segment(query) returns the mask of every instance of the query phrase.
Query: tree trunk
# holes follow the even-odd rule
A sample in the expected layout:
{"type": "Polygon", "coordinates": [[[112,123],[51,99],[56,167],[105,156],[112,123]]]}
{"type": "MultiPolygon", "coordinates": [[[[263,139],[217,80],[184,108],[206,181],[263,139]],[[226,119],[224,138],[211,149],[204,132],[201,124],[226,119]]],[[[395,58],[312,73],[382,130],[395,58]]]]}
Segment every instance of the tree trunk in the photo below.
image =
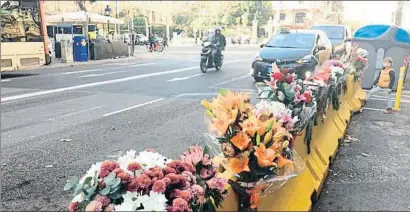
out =
{"type": "Polygon", "coordinates": [[[396,11],[395,22],[396,25],[401,26],[402,24],[403,9],[404,5],[404,1],[397,1],[396,11]]]}

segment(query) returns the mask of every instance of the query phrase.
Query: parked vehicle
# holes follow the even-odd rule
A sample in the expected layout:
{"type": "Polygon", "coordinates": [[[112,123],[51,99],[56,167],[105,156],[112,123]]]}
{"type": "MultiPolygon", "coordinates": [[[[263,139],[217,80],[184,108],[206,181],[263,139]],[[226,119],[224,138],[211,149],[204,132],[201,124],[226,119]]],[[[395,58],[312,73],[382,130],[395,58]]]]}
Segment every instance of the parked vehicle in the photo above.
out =
{"type": "Polygon", "coordinates": [[[135,37],[135,45],[145,45],[149,44],[149,40],[145,35],[141,34],[136,34],[135,37]]]}
{"type": "Polygon", "coordinates": [[[276,63],[279,68],[286,68],[290,69],[290,72],[296,73],[299,79],[303,79],[312,75],[316,67],[321,64],[326,60],[331,58],[331,52],[332,48],[331,43],[327,36],[323,31],[313,30],[298,30],[291,33],[289,29],[283,31],[280,33],[273,36],[266,44],[262,44],[261,48],[252,64],[252,68],[253,72],[252,75],[257,82],[265,80],[270,80],[270,76],[272,63],[276,63]]]}
{"type": "Polygon", "coordinates": [[[221,54],[219,58],[216,54],[216,48],[217,48],[219,44],[213,44],[213,43],[209,41],[205,41],[202,45],[203,47],[201,51],[201,55],[200,68],[203,73],[207,73],[208,68],[214,68],[218,71],[221,69],[223,62],[224,57],[221,52],[221,54]]]}
{"type": "Polygon", "coordinates": [[[340,57],[350,51],[345,51],[350,49],[351,47],[352,32],[350,27],[343,25],[328,25],[322,24],[324,25],[314,25],[309,29],[314,30],[320,30],[324,31],[327,35],[332,44],[332,53],[333,55],[337,55],[340,57]]]}

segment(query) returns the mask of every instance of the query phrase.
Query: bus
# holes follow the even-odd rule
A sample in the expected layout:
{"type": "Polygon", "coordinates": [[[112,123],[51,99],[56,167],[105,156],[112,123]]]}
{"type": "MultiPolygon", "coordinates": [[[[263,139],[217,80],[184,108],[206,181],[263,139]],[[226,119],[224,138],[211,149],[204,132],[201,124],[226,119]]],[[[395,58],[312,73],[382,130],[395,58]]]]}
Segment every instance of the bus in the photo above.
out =
{"type": "Polygon", "coordinates": [[[51,63],[51,58],[48,46],[47,28],[46,27],[44,5],[44,0],[1,0],[1,72],[8,71],[13,71],[27,69],[34,69],[44,65],[51,63]]]}

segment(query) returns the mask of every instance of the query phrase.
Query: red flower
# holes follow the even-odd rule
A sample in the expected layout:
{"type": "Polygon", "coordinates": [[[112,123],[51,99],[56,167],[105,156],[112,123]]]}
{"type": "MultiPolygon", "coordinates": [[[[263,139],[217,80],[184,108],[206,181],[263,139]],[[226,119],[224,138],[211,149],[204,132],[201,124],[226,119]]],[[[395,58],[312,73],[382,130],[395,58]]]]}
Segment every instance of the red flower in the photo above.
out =
{"type": "Polygon", "coordinates": [[[164,193],[166,189],[166,183],[162,180],[158,180],[154,182],[152,189],[155,192],[160,193],[164,193]]]}
{"type": "Polygon", "coordinates": [[[175,212],[181,212],[190,211],[190,209],[188,205],[187,201],[185,201],[185,200],[181,198],[177,198],[173,200],[173,202],[172,207],[170,211],[175,212]]]}
{"type": "Polygon", "coordinates": [[[144,151],[151,152],[155,153],[156,151],[154,149],[148,148],[144,151]]]}
{"type": "Polygon", "coordinates": [[[171,179],[167,177],[165,177],[162,179],[167,186],[171,183],[171,179]]]}
{"type": "Polygon", "coordinates": [[[293,75],[289,75],[286,79],[287,84],[288,83],[292,83],[294,80],[294,76],[293,75]]]}
{"type": "Polygon", "coordinates": [[[131,175],[125,172],[122,172],[117,175],[121,180],[122,183],[127,183],[131,181],[131,175]]]}
{"type": "Polygon", "coordinates": [[[138,178],[137,176],[138,182],[138,184],[139,188],[144,189],[148,188],[151,184],[152,182],[150,178],[150,177],[145,174],[141,174],[138,178]]]}
{"type": "Polygon", "coordinates": [[[311,102],[312,98],[310,92],[309,91],[305,91],[302,95],[306,98],[306,103],[307,103],[311,102]]]}
{"type": "Polygon", "coordinates": [[[137,162],[132,162],[127,166],[127,170],[131,171],[132,172],[137,171],[135,170],[139,170],[141,169],[141,165],[137,162]]]}
{"type": "Polygon", "coordinates": [[[176,173],[176,170],[170,167],[164,167],[162,170],[165,175],[169,174],[170,173],[176,173]]]}
{"type": "Polygon", "coordinates": [[[119,168],[119,164],[113,161],[107,161],[109,160],[102,162],[100,173],[100,177],[103,178],[109,175],[109,173],[113,171],[117,168],[119,168]]]}
{"type": "Polygon", "coordinates": [[[138,178],[136,177],[134,178],[133,178],[129,184],[127,186],[127,191],[134,192],[138,189],[138,178]]]}
{"type": "Polygon", "coordinates": [[[285,75],[282,73],[278,72],[274,72],[273,74],[272,72],[271,78],[272,78],[276,81],[277,81],[281,82],[285,80],[285,75]]]}
{"type": "Polygon", "coordinates": [[[120,168],[116,168],[113,172],[117,175],[123,172],[124,171],[120,168]]]}
{"type": "Polygon", "coordinates": [[[74,202],[70,203],[68,208],[69,212],[74,212],[79,210],[79,203],[77,202],[74,202]]]}

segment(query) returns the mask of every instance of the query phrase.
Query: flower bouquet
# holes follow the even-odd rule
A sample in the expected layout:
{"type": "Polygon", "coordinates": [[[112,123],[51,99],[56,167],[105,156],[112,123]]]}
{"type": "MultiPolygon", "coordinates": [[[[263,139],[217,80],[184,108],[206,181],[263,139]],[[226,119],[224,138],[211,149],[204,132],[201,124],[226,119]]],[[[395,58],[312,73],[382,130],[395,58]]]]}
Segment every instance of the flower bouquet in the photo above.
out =
{"type": "Polygon", "coordinates": [[[208,142],[211,147],[215,147],[217,154],[224,158],[222,164],[224,169],[238,178],[236,182],[230,180],[229,182],[234,190],[239,196],[239,211],[250,211],[255,210],[260,196],[271,192],[285,183],[287,179],[296,176],[303,167],[303,163],[296,153],[291,149],[289,144],[293,141],[293,137],[282,124],[291,124],[295,120],[289,118],[289,111],[278,111],[274,114],[267,110],[261,109],[262,105],[257,109],[252,106],[248,95],[241,93],[234,93],[228,90],[221,90],[220,94],[210,102],[203,100],[200,104],[206,109],[206,113],[212,120],[210,124],[211,138],[208,142]]]}
{"type": "Polygon", "coordinates": [[[125,155],[119,158],[115,161],[109,161],[99,162],[91,166],[91,167],[81,179],[74,177],[69,178],[64,188],[65,191],[74,190],[74,197],[69,206],[69,211],[154,211],[185,212],[216,211],[227,194],[225,187],[227,184],[227,180],[216,177],[216,168],[212,164],[208,150],[197,146],[191,146],[188,151],[183,153],[180,160],[171,160],[152,150],[148,150],[141,152],[137,155],[135,150],[127,151],[125,155]]]}

